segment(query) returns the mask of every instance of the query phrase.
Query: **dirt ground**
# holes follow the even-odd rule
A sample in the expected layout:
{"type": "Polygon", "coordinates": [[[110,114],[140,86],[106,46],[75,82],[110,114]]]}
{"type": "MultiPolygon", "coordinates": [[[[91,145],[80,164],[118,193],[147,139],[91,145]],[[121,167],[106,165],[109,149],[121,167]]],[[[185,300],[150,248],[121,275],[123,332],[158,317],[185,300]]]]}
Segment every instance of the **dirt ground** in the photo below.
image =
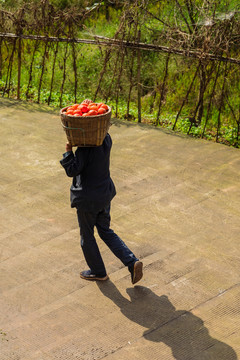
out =
{"type": "Polygon", "coordinates": [[[129,272],[96,235],[110,279],[103,283],[90,282],[80,279],[79,272],[87,268],[79,244],[79,231],[75,210],[70,208],[69,191],[71,179],[67,178],[59,162],[64,151],[66,138],[57,113],[41,106],[0,98],[1,153],[0,182],[0,261],[0,276],[1,294],[0,298],[1,330],[0,340],[2,360],[93,360],[97,359],[116,360],[128,359],[195,360],[236,360],[240,358],[240,245],[240,190],[240,153],[238,149],[145,126],[114,120],[110,130],[113,141],[111,160],[111,174],[117,189],[117,194],[112,203],[112,227],[133,251],[144,262],[144,278],[135,286],[131,285],[129,272]]]}

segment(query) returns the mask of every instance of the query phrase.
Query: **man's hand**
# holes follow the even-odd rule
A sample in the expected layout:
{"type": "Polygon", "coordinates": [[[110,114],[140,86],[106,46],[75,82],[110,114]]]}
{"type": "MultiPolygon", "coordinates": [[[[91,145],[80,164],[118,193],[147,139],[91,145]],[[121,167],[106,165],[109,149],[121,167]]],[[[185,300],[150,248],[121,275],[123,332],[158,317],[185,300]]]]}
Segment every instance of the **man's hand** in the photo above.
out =
{"type": "Polygon", "coordinates": [[[65,150],[66,148],[66,152],[72,151],[72,145],[67,142],[66,145],[65,150]]]}

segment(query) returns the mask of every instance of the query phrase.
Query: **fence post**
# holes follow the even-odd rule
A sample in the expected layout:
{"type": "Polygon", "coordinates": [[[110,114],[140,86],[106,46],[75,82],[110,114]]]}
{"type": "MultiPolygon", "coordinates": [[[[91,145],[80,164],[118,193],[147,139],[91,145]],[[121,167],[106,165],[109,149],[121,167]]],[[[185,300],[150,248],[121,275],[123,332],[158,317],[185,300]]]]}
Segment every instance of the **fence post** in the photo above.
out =
{"type": "Polygon", "coordinates": [[[2,37],[0,40],[0,80],[2,77],[2,37]]]}
{"type": "Polygon", "coordinates": [[[159,106],[157,116],[156,122],[156,126],[159,125],[159,120],[161,112],[161,109],[164,97],[164,94],[166,86],[167,79],[168,73],[168,67],[171,54],[172,53],[168,53],[165,65],[164,79],[163,80],[161,92],[160,97],[159,106]]]}
{"type": "MultiPolygon", "coordinates": [[[[141,123],[141,53],[140,49],[138,49],[137,56],[137,83],[138,101],[138,123],[141,123]]],[[[139,30],[138,33],[138,43],[140,42],[141,34],[141,30],[139,30]]]]}
{"type": "Polygon", "coordinates": [[[17,94],[17,98],[19,101],[20,97],[20,93],[21,81],[21,52],[22,46],[21,39],[19,36],[18,45],[18,77],[17,94]]]}

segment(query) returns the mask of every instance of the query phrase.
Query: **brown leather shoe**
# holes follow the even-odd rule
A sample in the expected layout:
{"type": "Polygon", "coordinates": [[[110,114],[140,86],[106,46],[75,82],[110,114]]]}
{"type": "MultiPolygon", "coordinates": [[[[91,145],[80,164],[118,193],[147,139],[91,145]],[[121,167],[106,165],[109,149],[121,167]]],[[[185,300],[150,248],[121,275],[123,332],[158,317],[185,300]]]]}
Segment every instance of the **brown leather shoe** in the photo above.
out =
{"type": "Polygon", "coordinates": [[[136,261],[133,266],[131,270],[130,269],[131,275],[132,284],[134,284],[141,280],[141,279],[143,276],[143,270],[142,272],[143,267],[143,263],[140,261],[136,261]]]}

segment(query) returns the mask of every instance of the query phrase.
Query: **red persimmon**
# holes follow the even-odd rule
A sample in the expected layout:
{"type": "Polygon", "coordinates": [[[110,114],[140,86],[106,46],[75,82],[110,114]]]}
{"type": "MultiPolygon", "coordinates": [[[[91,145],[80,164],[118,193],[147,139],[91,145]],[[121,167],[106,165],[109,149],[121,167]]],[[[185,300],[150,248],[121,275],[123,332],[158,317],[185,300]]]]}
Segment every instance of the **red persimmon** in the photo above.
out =
{"type": "Polygon", "coordinates": [[[77,109],[73,111],[74,116],[75,114],[79,114],[82,115],[82,111],[79,109],[77,109]]]}
{"type": "Polygon", "coordinates": [[[83,103],[88,105],[89,104],[93,103],[93,101],[89,99],[85,99],[82,103],[83,105],[83,103]]]}
{"type": "Polygon", "coordinates": [[[98,110],[98,114],[102,114],[106,113],[106,110],[104,108],[100,107],[98,110]]]}
{"type": "Polygon", "coordinates": [[[98,103],[97,106],[98,109],[104,104],[102,103],[98,103]]]}
{"type": "Polygon", "coordinates": [[[98,114],[99,113],[95,110],[91,110],[88,112],[88,116],[93,116],[98,114]]]}
{"type": "Polygon", "coordinates": [[[103,108],[107,111],[108,110],[108,106],[106,104],[102,104],[100,108],[103,108]]]}
{"type": "Polygon", "coordinates": [[[87,113],[89,110],[88,106],[82,104],[78,106],[78,110],[81,110],[82,113],[87,113]]]}
{"type": "Polygon", "coordinates": [[[65,113],[68,115],[73,115],[74,110],[69,110],[65,113]]]}
{"type": "Polygon", "coordinates": [[[93,110],[97,111],[98,109],[97,105],[95,103],[94,105],[92,104],[89,105],[89,110],[93,110]]]}
{"type": "Polygon", "coordinates": [[[79,104],[74,104],[73,106],[72,104],[72,109],[75,110],[78,108],[79,104]]]}

